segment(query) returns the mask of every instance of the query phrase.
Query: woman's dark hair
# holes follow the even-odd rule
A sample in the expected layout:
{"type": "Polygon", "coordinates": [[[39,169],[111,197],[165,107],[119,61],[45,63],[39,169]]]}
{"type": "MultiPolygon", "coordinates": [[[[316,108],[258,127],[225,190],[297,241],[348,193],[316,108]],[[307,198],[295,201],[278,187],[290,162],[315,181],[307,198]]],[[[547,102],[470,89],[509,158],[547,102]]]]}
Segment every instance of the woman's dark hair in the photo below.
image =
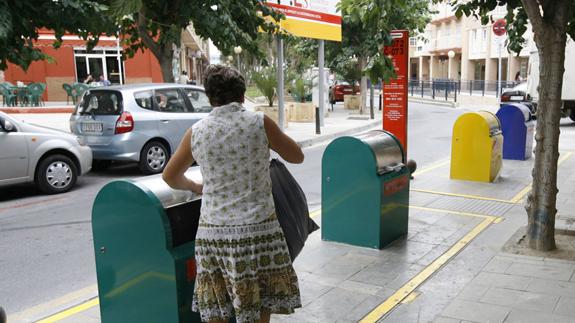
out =
{"type": "Polygon", "coordinates": [[[206,70],[204,81],[204,85],[206,94],[210,100],[211,104],[215,106],[219,106],[235,102],[241,102],[244,96],[246,89],[244,77],[235,69],[233,68],[221,65],[209,65],[206,70]]]}

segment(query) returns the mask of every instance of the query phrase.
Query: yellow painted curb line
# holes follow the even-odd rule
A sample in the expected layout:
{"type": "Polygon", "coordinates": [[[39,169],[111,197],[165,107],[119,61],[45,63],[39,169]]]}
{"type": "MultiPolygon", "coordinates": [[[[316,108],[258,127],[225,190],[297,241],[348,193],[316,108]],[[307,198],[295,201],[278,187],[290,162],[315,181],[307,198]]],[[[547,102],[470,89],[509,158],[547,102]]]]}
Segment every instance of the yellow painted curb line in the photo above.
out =
{"type": "Polygon", "coordinates": [[[50,323],[57,322],[78,313],[86,310],[95,306],[99,304],[99,298],[94,298],[94,299],[71,308],[51,316],[45,319],[39,321],[36,323],[50,323]]]}
{"type": "Polygon", "coordinates": [[[363,323],[369,323],[376,322],[384,316],[413,293],[416,289],[462,250],[476,237],[492,223],[494,222],[495,217],[489,216],[485,216],[485,219],[480,223],[447,251],[439,257],[423,270],[409,281],[385,301],[360,320],[363,323]]]}
{"type": "Polygon", "coordinates": [[[416,170],[413,174],[414,176],[423,174],[435,169],[439,168],[446,165],[450,163],[450,162],[449,158],[448,160],[445,160],[437,162],[427,167],[420,170],[416,170]]]}
{"type": "Polygon", "coordinates": [[[452,193],[437,191],[428,190],[411,188],[411,191],[433,194],[438,195],[442,195],[456,197],[460,197],[464,198],[482,200],[498,202],[510,204],[514,203],[510,200],[507,200],[492,198],[474,195],[470,195],[462,194],[452,193]]]}

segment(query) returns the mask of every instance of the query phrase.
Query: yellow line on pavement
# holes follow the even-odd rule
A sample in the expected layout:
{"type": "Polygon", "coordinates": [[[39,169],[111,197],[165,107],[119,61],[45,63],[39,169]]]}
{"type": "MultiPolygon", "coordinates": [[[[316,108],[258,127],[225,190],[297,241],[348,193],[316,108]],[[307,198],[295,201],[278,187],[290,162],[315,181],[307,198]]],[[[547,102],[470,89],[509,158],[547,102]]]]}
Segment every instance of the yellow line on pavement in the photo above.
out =
{"type": "Polygon", "coordinates": [[[321,214],[321,208],[318,209],[313,211],[309,213],[310,218],[314,218],[321,214]]]}
{"type": "Polygon", "coordinates": [[[94,298],[94,299],[58,313],[47,318],[39,321],[36,323],[50,323],[57,322],[78,313],[86,310],[95,306],[99,304],[99,298],[94,298]]]}
{"type": "Polygon", "coordinates": [[[420,189],[416,189],[412,188],[411,191],[426,193],[440,195],[450,196],[457,197],[461,197],[465,198],[482,200],[499,202],[511,204],[512,203],[514,203],[509,200],[505,200],[474,195],[461,194],[445,192],[429,190],[420,189]]]}
{"type": "Polygon", "coordinates": [[[414,172],[414,176],[423,174],[435,169],[439,168],[446,165],[450,163],[450,159],[446,160],[440,161],[429,166],[421,169],[422,170],[417,170],[414,172]]]}
{"type": "MultiPolygon", "coordinates": [[[[510,200],[513,203],[519,203],[531,190],[532,186],[532,182],[531,182],[522,190],[515,196],[510,200]]],[[[567,153],[559,158],[558,162],[558,166],[559,166],[565,161],[572,156],[573,152],[567,152],[567,153]]]]}
{"type": "Polygon", "coordinates": [[[447,251],[439,257],[417,275],[410,280],[391,296],[359,321],[363,323],[369,323],[376,322],[388,313],[411,294],[423,283],[467,246],[467,245],[493,222],[497,217],[485,216],[485,219],[480,223],[447,251]]]}

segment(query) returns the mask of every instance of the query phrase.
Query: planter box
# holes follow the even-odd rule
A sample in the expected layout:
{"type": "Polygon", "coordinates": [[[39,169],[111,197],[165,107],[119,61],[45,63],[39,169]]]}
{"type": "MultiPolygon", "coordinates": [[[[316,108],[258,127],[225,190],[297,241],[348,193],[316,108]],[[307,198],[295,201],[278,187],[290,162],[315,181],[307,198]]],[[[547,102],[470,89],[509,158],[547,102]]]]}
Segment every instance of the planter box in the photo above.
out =
{"type": "MultiPolygon", "coordinates": [[[[261,111],[267,116],[272,119],[275,123],[279,125],[279,110],[277,106],[274,106],[270,107],[267,105],[259,105],[261,106],[256,106],[254,107],[254,111],[261,111]]],[[[284,128],[288,128],[289,110],[285,105],[285,117],[284,128]]]]}
{"type": "Polygon", "coordinates": [[[288,121],[293,122],[314,122],[315,118],[315,108],[312,102],[307,102],[303,103],[297,102],[290,102],[286,103],[286,107],[287,115],[289,115],[288,121]]]}
{"type": "Polygon", "coordinates": [[[344,95],[344,108],[347,109],[355,110],[359,109],[360,105],[361,97],[360,95],[344,95]]]}

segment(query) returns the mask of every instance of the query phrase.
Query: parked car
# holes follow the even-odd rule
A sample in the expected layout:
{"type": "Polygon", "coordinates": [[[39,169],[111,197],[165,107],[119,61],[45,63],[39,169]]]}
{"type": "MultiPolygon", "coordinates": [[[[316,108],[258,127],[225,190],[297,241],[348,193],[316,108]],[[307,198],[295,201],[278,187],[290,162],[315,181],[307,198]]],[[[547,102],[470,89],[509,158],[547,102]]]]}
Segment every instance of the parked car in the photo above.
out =
{"type": "Polygon", "coordinates": [[[348,82],[336,80],[330,87],[329,92],[329,101],[332,105],[338,102],[344,101],[344,95],[355,95],[359,93],[359,87],[350,85],[348,82]]]}
{"type": "Polygon", "coordinates": [[[94,159],[94,169],[103,169],[113,161],[136,162],[143,174],[153,174],[162,172],[172,154],[179,144],[185,133],[194,123],[208,115],[212,108],[203,88],[191,85],[173,84],[139,84],[96,88],[86,91],[69,120],[71,132],[81,137],[92,148],[94,159]]]}
{"type": "Polygon", "coordinates": [[[84,144],[80,138],[62,131],[20,122],[4,113],[0,112],[0,187],[15,184],[33,182],[43,193],[50,194],[67,192],[73,187],[79,176],[90,171],[92,164],[92,153],[90,148],[84,144]]]}
{"type": "Polygon", "coordinates": [[[532,116],[535,116],[536,112],[536,104],[533,103],[530,96],[527,92],[527,84],[528,83],[524,82],[519,84],[514,87],[503,90],[501,96],[501,103],[505,103],[514,102],[522,103],[529,107],[532,116]]]}

